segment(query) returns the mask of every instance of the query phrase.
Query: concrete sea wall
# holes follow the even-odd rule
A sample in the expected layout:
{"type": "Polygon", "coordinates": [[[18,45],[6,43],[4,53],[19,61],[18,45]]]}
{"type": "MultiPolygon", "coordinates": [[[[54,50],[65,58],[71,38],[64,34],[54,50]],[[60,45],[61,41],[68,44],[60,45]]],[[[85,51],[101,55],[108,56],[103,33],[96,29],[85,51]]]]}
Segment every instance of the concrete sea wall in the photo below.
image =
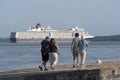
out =
{"type": "Polygon", "coordinates": [[[83,69],[79,68],[81,67],[73,68],[72,69],[72,65],[65,65],[57,66],[57,68],[55,70],[41,71],[37,68],[29,69],[17,70],[5,72],[1,72],[0,75],[0,80],[120,80],[120,62],[106,62],[108,63],[103,63],[99,65],[95,64],[87,64],[85,68],[83,69]]]}

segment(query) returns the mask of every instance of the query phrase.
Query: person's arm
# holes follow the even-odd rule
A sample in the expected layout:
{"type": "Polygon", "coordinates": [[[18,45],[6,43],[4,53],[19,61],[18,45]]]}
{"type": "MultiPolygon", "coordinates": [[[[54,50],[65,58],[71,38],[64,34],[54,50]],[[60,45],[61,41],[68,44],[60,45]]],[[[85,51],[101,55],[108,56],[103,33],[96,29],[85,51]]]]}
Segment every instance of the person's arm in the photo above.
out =
{"type": "Polygon", "coordinates": [[[44,55],[46,55],[49,51],[49,44],[47,44],[44,48],[44,52],[45,50],[44,55]]]}
{"type": "Polygon", "coordinates": [[[49,48],[49,44],[47,44],[45,48],[46,49],[48,49],[49,48]]]}
{"type": "Polygon", "coordinates": [[[59,56],[60,54],[60,49],[57,43],[55,45],[58,51],[59,56]]]}
{"type": "Polygon", "coordinates": [[[74,43],[74,39],[73,38],[71,45],[71,51],[73,52],[74,43]]]}
{"type": "Polygon", "coordinates": [[[87,40],[85,41],[86,43],[86,47],[90,46],[89,45],[87,40]]]}

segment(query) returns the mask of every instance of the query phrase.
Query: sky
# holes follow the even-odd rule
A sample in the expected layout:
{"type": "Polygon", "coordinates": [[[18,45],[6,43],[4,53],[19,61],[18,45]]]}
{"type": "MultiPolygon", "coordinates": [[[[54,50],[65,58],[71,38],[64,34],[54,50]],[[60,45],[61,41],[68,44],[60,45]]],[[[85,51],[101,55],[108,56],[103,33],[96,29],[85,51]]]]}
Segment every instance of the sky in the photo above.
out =
{"type": "Polygon", "coordinates": [[[0,0],[0,37],[10,37],[10,33],[12,32],[23,31],[29,27],[36,27],[34,26],[38,23],[40,23],[42,27],[44,27],[50,25],[52,28],[60,30],[65,30],[70,29],[78,25],[81,27],[79,28],[84,28],[85,31],[92,35],[97,36],[112,35],[116,35],[120,34],[120,9],[119,11],[120,5],[120,0],[0,0]]]}

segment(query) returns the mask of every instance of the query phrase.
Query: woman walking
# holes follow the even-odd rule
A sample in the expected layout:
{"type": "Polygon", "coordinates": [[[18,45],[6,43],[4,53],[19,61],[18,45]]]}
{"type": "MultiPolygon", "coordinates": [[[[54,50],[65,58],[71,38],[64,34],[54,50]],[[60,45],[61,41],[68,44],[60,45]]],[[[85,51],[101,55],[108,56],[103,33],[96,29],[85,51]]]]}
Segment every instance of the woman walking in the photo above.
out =
{"type": "Polygon", "coordinates": [[[58,55],[60,55],[60,49],[54,38],[51,38],[50,42],[48,48],[49,46],[49,55],[50,65],[51,69],[55,69],[55,67],[58,61],[58,55]]]}
{"type": "Polygon", "coordinates": [[[81,35],[81,41],[80,39],[78,44],[79,46],[79,52],[81,56],[81,68],[84,68],[85,67],[84,63],[85,65],[86,56],[87,52],[86,54],[86,48],[88,47],[88,43],[87,40],[84,39],[84,36],[81,35]]]}

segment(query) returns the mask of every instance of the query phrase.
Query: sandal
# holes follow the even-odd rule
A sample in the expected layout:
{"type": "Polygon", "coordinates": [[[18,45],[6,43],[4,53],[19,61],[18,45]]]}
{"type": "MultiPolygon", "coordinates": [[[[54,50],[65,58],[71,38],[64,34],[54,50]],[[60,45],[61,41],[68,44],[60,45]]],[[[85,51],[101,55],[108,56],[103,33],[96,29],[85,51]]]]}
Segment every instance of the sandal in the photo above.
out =
{"type": "Polygon", "coordinates": [[[39,66],[39,68],[42,72],[43,70],[44,72],[43,67],[39,66]]]}

